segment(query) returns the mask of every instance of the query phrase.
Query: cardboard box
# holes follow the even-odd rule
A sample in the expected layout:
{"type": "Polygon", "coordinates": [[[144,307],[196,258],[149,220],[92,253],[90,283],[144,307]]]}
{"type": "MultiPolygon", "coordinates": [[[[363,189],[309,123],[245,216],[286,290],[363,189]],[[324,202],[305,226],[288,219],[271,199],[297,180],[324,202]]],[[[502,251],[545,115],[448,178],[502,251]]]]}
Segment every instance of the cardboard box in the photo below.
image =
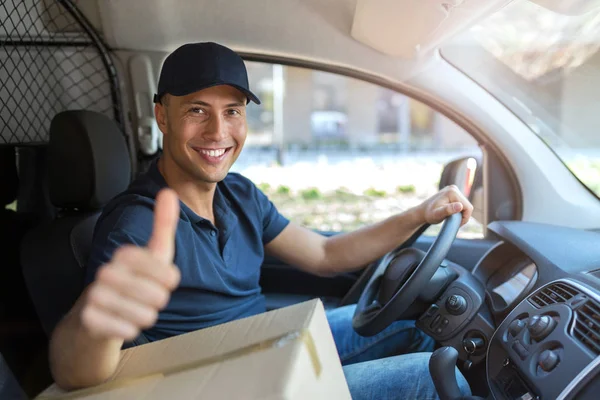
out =
{"type": "Polygon", "coordinates": [[[349,391],[321,300],[307,302],[137,347],[122,351],[122,356],[116,372],[110,380],[98,386],[71,392],[63,392],[55,384],[39,395],[37,399],[93,399],[104,400],[147,399],[311,399],[350,399],[349,391]]]}

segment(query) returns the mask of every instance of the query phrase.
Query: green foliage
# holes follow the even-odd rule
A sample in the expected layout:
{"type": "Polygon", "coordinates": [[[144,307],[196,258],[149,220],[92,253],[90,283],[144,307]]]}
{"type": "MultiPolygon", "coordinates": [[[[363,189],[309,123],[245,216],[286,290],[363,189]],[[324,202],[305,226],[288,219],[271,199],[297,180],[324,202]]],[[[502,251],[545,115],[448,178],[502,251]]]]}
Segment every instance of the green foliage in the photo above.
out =
{"type": "Polygon", "coordinates": [[[340,201],[344,203],[349,202],[356,200],[358,196],[350,191],[350,190],[344,187],[339,187],[341,188],[336,189],[332,195],[331,196],[334,201],[340,201]]]}
{"type": "Polygon", "coordinates": [[[288,186],[282,185],[277,187],[276,193],[280,195],[286,195],[286,196],[290,194],[290,189],[288,186]]]}
{"type": "Polygon", "coordinates": [[[367,196],[372,197],[377,197],[381,198],[382,197],[386,197],[387,193],[386,192],[382,190],[378,190],[373,188],[368,188],[370,189],[365,190],[364,194],[367,196]]]}
{"type": "Polygon", "coordinates": [[[416,189],[414,185],[411,184],[407,185],[397,186],[397,192],[399,193],[408,194],[412,194],[416,192],[416,189]]]}
{"type": "Polygon", "coordinates": [[[313,187],[314,188],[309,188],[304,190],[300,192],[302,198],[306,200],[317,200],[322,198],[323,197],[321,193],[318,189],[313,187]]]}

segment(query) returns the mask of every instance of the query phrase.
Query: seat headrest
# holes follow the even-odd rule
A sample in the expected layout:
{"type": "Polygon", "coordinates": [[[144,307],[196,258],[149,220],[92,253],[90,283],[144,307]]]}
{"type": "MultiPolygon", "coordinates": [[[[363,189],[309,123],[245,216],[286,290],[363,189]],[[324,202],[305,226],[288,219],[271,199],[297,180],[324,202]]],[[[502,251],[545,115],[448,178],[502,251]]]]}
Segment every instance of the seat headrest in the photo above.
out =
{"type": "Polygon", "coordinates": [[[76,208],[80,210],[96,210],[101,208],[112,198],[126,189],[131,181],[131,170],[130,159],[125,139],[118,126],[106,116],[95,112],[83,110],[63,111],[56,115],[51,122],[48,152],[48,178],[50,199],[56,207],[69,209],[76,208]]]}
{"type": "Polygon", "coordinates": [[[0,190],[0,207],[3,208],[7,205],[13,203],[17,197],[19,186],[19,181],[16,162],[15,148],[7,146],[0,146],[0,181],[2,185],[2,190],[0,190]]]}

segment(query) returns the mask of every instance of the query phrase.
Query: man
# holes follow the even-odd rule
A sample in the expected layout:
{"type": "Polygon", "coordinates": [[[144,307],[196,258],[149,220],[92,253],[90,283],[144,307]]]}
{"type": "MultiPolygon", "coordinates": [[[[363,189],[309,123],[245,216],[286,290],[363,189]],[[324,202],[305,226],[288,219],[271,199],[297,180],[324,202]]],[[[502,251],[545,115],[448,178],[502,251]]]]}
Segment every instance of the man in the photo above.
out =
{"type": "MultiPolygon", "coordinates": [[[[249,90],[246,70],[242,59],[229,49],[214,43],[198,43],[181,46],[166,59],[161,72],[155,103],[156,120],[164,136],[164,154],[128,190],[111,201],[98,222],[87,272],[88,286],[69,314],[60,323],[54,333],[51,345],[51,366],[56,383],[68,389],[101,383],[115,371],[121,346],[157,340],[263,312],[266,307],[259,286],[260,269],[265,252],[311,273],[324,276],[358,269],[397,247],[425,223],[437,223],[454,213],[463,212],[463,224],[470,218],[472,207],[456,188],[446,188],[419,206],[377,224],[350,233],[327,238],[288,221],[256,186],[241,175],[228,172],[242,150],[247,132],[246,103],[260,100],[249,90]]],[[[431,398],[436,396],[427,368],[429,353],[412,354],[376,360],[388,356],[432,350],[432,340],[417,329],[411,321],[398,321],[373,338],[361,338],[352,329],[353,305],[328,312],[328,317],[352,394],[355,398],[422,397],[431,398]]]]}

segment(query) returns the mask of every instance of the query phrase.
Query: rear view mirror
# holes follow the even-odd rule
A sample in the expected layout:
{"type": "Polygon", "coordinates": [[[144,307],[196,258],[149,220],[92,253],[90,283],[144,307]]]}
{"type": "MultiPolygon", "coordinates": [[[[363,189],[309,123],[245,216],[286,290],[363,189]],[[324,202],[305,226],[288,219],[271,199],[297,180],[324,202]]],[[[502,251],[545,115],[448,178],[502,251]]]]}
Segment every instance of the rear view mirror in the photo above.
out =
{"type": "Polygon", "coordinates": [[[473,218],[482,223],[485,223],[484,218],[484,203],[483,180],[483,166],[481,157],[477,156],[470,156],[454,160],[445,165],[440,178],[439,189],[443,188],[450,185],[456,185],[474,206],[473,218]]]}

